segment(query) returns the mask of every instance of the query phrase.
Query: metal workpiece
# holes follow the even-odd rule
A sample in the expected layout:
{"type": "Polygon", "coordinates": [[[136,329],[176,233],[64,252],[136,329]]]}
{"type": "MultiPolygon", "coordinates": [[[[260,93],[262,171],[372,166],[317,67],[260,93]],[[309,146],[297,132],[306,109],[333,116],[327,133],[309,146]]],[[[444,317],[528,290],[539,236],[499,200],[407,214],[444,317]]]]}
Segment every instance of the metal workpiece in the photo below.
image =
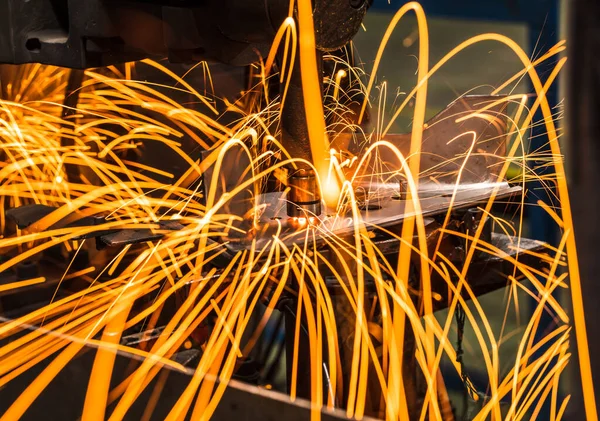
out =
{"type": "Polygon", "coordinates": [[[299,169],[292,172],[288,179],[288,185],[289,191],[287,197],[287,213],[289,217],[304,218],[317,217],[321,215],[322,211],[322,206],[319,188],[316,175],[313,170],[299,169]]]}
{"type": "MultiPolygon", "coordinates": [[[[445,214],[452,201],[452,209],[456,211],[471,208],[488,201],[491,194],[495,192],[497,200],[510,200],[521,193],[522,189],[517,186],[511,186],[507,183],[482,183],[461,187],[455,190],[453,185],[446,189],[438,189],[434,195],[432,190],[429,195],[419,195],[422,217],[428,217],[445,214]]],[[[360,221],[368,226],[390,227],[402,222],[407,217],[415,216],[416,212],[411,208],[407,208],[407,201],[399,197],[396,193],[398,189],[398,185],[379,185],[377,193],[378,201],[370,200],[372,204],[377,203],[377,210],[374,205],[369,209],[360,209],[360,221]]],[[[263,209],[259,220],[260,224],[272,224],[275,230],[279,224],[283,225],[282,234],[285,234],[285,242],[291,244],[305,241],[305,233],[292,224],[288,214],[288,198],[283,192],[261,194],[257,201],[263,209]]],[[[337,212],[330,210],[324,209],[321,215],[314,218],[312,224],[319,227],[316,233],[317,239],[333,235],[340,236],[354,233],[356,222],[350,210],[337,212]]],[[[272,232],[266,231],[263,235],[255,240],[260,244],[270,241],[272,232]]],[[[248,248],[249,244],[238,243],[226,245],[234,251],[248,248]]]]}
{"type": "MultiPolygon", "coordinates": [[[[310,224],[319,227],[316,233],[317,242],[325,237],[351,235],[354,231],[356,222],[351,213],[327,212],[320,198],[315,174],[305,170],[297,170],[288,180],[289,193],[277,192],[261,194],[256,197],[246,191],[242,192],[241,197],[234,196],[223,205],[224,210],[234,215],[243,215],[247,214],[251,204],[263,209],[255,222],[266,227],[265,231],[260,231],[254,239],[259,247],[271,241],[273,233],[282,225],[281,234],[286,244],[301,243],[305,241],[305,233],[294,223],[295,219],[314,218],[310,224]]],[[[487,202],[493,192],[497,200],[501,199],[510,200],[522,192],[522,188],[504,183],[482,183],[478,184],[436,190],[422,195],[419,191],[421,214],[427,222],[435,215],[445,215],[451,203],[453,211],[461,213],[470,208],[476,208],[470,213],[466,213],[472,217],[463,222],[472,233],[480,219],[476,206],[487,202]]],[[[102,227],[104,220],[101,216],[88,216],[77,219],[78,214],[66,216],[52,227],[97,227],[86,234],[85,238],[93,238],[107,246],[119,246],[158,239],[169,233],[183,228],[179,222],[166,219],[156,223],[156,229],[130,229],[124,228],[107,230],[102,227]]],[[[373,206],[360,210],[360,222],[368,226],[391,227],[400,223],[407,217],[415,216],[415,211],[406,207],[406,200],[397,195],[398,184],[382,185],[377,186],[376,201],[368,200],[373,206]]],[[[38,221],[56,209],[43,205],[27,205],[7,211],[7,218],[22,228],[36,225],[38,221]]],[[[236,241],[230,241],[224,246],[232,253],[250,248],[251,242],[243,239],[236,241]]],[[[223,189],[217,191],[217,198],[229,190],[226,184],[223,189]]],[[[489,241],[485,235],[482,240],[489,241]]]]}

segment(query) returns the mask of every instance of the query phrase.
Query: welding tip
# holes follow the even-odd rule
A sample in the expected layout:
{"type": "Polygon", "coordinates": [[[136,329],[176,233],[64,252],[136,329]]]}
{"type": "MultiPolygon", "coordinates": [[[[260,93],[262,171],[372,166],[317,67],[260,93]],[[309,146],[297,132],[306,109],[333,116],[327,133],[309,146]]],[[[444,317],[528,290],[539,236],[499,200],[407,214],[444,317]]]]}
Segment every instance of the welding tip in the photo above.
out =
{"type": "Polygon", "coordinates": [[[289,176],[288,181],[289,192],[287,199],[287,212],[289,217],[301,217],[320,216],[322,207],[320,193],[314,171],[305,169],[294,170],[289,176]]]}

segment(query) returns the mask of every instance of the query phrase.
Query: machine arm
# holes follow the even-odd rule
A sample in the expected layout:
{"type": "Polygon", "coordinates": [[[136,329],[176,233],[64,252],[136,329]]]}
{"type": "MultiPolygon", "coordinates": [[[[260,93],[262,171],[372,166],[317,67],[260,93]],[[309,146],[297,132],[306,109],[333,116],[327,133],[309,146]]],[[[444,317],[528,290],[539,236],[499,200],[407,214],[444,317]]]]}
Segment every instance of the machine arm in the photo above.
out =
{"type": "MultiPolygon", "coordinates": [[[[25,63],[40,63],[79,69],[111,65],[146,58],[167,58],[172,62],[189,62],[208,60],[234,65],[247,65],[266,55],[277,29],[289,13],[289,0],[1,0],[0,5],[0,63],[20,64],[25,63]]],[[[313,0],[317,48],[322,51],[331,51],[343,47],[358,30],[369,5],[370,0],[313,0]]]]}

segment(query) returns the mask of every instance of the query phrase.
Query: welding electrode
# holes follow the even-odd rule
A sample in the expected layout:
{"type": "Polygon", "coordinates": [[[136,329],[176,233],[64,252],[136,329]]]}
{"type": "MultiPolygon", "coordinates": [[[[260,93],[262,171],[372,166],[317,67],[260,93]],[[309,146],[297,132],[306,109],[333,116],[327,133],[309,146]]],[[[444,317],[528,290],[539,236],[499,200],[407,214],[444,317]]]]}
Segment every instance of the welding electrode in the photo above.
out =
{"type": "Polygon", "coordinates": [[[318,188],[315,174],[313,170],[299,169],[292,172],[288,179],[288,187],[290,188],[287,200],[287,212],[289,217],[304,217],[319,216],[321,213],[321,200],[319,188],[318,188]]]}

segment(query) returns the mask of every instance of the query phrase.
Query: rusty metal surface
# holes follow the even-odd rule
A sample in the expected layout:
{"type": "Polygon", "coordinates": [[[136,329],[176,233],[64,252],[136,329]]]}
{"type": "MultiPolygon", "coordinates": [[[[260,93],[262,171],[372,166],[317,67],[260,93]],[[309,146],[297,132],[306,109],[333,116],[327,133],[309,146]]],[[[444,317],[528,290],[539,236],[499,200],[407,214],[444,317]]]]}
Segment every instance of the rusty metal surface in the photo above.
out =
{"type": "MultiPolygon", "coordinates": [[[[464,96],[449,105],[425,124],[420,153],[420,178],[422,184],[456,184],[459,169],[465,165],[459,182],[467,184],[496,181],[506,154],[506,134],[507,128],[506,103],[490,106],[493,102],[501,100],[501,96],[464,96]],[[487,110],[481,110],[487,106],[491,107],[487,110]],[[468,150],[473,146],[470,155],[468,150]]],[[[340,133],[331,145],[337,149],[344,150],[360,157],[371,142],[358,134],[340,133]]],[[[379,147],[377,151],[378,160],[376,167],[367,165],[364,169],[364,174],[370,175],[384,170],[393,173],[398,171],[402,166],[396,155],[387,147],[379,147]]],[[[380,139],[391,143],[407,158],[410,152],[411,133],[389,134],[380,139]]]]}

